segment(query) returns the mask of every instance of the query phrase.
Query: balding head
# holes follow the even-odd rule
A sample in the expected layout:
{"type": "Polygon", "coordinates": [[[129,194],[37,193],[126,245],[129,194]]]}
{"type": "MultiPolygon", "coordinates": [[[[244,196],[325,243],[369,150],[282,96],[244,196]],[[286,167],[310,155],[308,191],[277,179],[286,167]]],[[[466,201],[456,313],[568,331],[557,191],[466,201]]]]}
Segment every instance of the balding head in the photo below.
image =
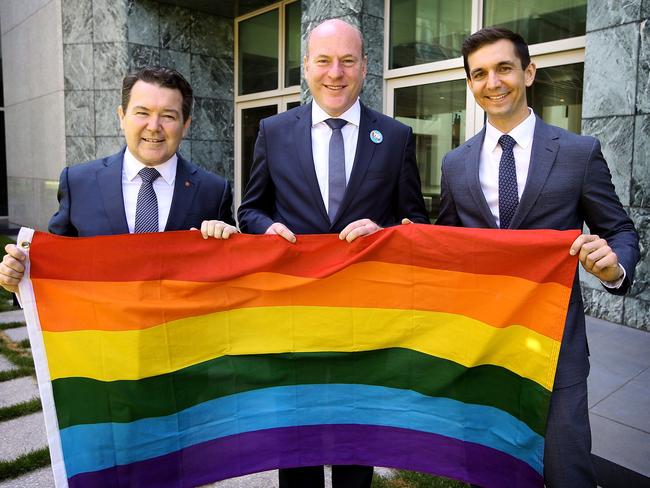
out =
{"type": "Polygon", "coordinates": [[[338,35],[342,32],[352,32],[357,36],[359,44],[359,57],[361,58],[365,57],[365,45],[362,33],[357,27],[347,22],[340,19],[328,19],[313,27],[308,33],[306,51],[305,57],[309,57],[310,51],[310,47],[312,36],[321,36],[338,35]]]}

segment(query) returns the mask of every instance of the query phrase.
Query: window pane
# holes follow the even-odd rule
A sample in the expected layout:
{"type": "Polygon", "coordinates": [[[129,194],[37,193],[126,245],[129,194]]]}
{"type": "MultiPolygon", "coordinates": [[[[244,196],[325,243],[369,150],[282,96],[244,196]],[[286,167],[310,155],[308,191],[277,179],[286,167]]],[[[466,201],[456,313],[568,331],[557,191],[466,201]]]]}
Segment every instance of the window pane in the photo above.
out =
{"type": "Polygon", "coordinates": [[[294,108],[300,106],[300,102],[298,101],[294,102],[288,102],[287,105],[287,110],[293,109],[294,108]]]}
{"type": "Polygon", "coordinates": [[[238,61],[239,75],[239,84],[238,91],[240,95],[271,90],[278,88],[278,41],[279,37],[278,10],[276,9],[245,20],[239,23],[238,61]]]}
{"type": "Polygon", "coordinates": [[[241,165],[242,169],[241,188],[241,194],[244,195],[244,191],[250,178],[250,173],[253,160],[253,151],[259,128],[259,124],[262,119],[274,115],[278,113],[278,106],[274,104],[268,106],[256,107],[242,110],[241,147],[241,165]]]}
{"type": "Polygon", "coordinates": [[[301,31],[301,16],[300,1],[287,5],[285,11],[286,15],[285,22],[285,87],[300,85],[300,66],[301,62],[300,53],[301,31]]]}
{"type": "Polygon", "coordinates": [[[585,35],[586,25],[587,0],[484,0],[484,26],[498,25],[507,28],[522,35],[528,44],[532,44],[585,35]]]}
{"type": "Polygon", "coordinates": [[[391,0],[390,23],[390,69],[432,62],[457,57],[461,55],[460,49],[462,42],[470,33],[471,7],[471,0],[391,0]]]}
{"type": "Polygon", "coordinates": [[[527,100],[535,112],[546,122],[563,128],[579,134],[581,130],[583,77],[583,63],[546,68],[537,70],[535,82],[527,92],[527,100]]]}
{"type": "Polygon", "coordinates": [[[440,163],[444,154],[464,142],[466,115],[466,84],[465,79],[439,83],[395,89],[394,112],[395,118],[412,127],[415,137],[417,159],[425,202],[431,219],[435,219],[438,213],[440,196],[440,163]]]}

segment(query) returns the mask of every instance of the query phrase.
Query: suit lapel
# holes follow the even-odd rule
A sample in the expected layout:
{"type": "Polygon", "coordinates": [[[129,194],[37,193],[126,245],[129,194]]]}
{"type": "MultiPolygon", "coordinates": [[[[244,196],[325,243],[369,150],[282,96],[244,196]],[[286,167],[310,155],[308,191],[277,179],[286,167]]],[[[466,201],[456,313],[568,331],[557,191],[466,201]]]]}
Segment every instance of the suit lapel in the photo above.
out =
{"type": "Polygon", "coordinates": [[[192,202],[200,184],[200,180],[196,176],[197,169],[179,155],[178,158],[173,195],[168,219],[165,227],[165,231],[178,230],[190,230],[188,229],[183,229],[183,224],[188,213],[192,202]]]}
{"type": "Polygon", "coordinates": [[[467,142],[468,147],[466,171],[467,184],[475,203],[484,219],[487,226],[491,228],[497,228],[496,222],[488,205],[480,183],[479,172],[480,155],[485,133],[485,127],[482,131],[467,142]]]}
{"type": "Polygon", "coordinates": [[[293,139],[296,145],[296,150],[298,158],[298,163],[304,176],[304,181],[308,187],[314,201],[315,206],[329,227],[329,218],[325,207],[315,171],[312,148],[311,127],[311,110],[312,104],[310,103],[304,106],[302,110],[298,110],[296,116],[296,122],[293,128],[293,139]]]}
{"type": "Polygon", "coordinates": [[[556,157],[559,146],[559,138],[549,126],[537,117],[526,184],[519,204],[512,221],[510,228],[519,228],[526,217],[532,208],[540,193],[547,179],[556,157]]]}
{"type": "Polygon", "coordinates": [[[371,131],[379,128],[372,125],[376,123],[376,117],[361,103],[361,112],[357,143],[353,165],[349,181],[346,187],[346,190],[338,212],[331,225],[334,226],[341,216],[344,215],[347,208],[358,191],[364,179],[377,145],[371,141],[369,135],[371,131]]]}
{"type": "Polygon", "coordinates": [[[124,234],[129,233],[128,226],[125,213],[122,189],[122,168],[124,149],[118,153],[104,159],[104,167],[97,171],[96,176],[101,197],[104,208],[111,227],[112,234],[124,234]]]}

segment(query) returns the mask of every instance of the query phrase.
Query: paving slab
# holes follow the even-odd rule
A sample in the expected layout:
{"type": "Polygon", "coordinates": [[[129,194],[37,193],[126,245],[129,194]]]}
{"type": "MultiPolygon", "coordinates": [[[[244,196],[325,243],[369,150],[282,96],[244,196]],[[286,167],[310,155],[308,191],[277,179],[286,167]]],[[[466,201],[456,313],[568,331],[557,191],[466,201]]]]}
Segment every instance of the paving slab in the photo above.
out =
{"type": "Polygon", "coordinates": [[[21,322],[25,322],[25,319],[24,315],[23,310],[14,310],[12,311],[0,312],[0,323],[21,322]]]}
{"type": "Polygon", "coordinates": [[[25,326],[21,327],[13,328],[3,331],[8,336],[10,340],[17,343],[29,338],[28,337],[28,333],[27,328],[28,327],[25,326]]]}
{"type": "MultiPolygon", "coordinates": [[[[633,428],[650,433],[650,396],[647,384],[634,378],[630,381],[596,405],[590,410],[596,414],[633,428]]],[[[650,447],[648,451],[650,455],[650,447]]]]}
{"type": "Polygon", "coordinates": [[[0,461],[12,460],[31,451],[40,449],[47,446],[47,440],[43,415],[41,411],[4,422],[0,422],[0,451],[0,461]]]}
{"type": "Polygon", "coordinates": [[[7,371],[15,369],[17,369],[17,366],[15,365],[5,357],[2,355],[0,355],[0,372],[3,371],[7,371]]]}
{"type": "Polygon", "coordinates": [[[0,408],[9,406],[24,402],[39,397],[38,387],[35,378],[28,376],[6,381],[0,383],[0,408]]]}
{"type": "Polygon", "coordinates": [[[278,479],[278,470],[272,470],[239,477],[233,478],[205,486],[204,488],[276,488],[279,486],[278,479]]]}
{"type": "Polygon", "coordinates": [[[3,481],[0,481],[0,488],[54,488],[54,480],[52,470],[50,466],[48,466],[29,473],[19,477],[3,481]]]}
{"type": "Polygon", "coordinates": [[[624,425],[609,419],[600,416],[591,412],[590,419],[593,445],[592,450],[593,454],[619,465],[646,476],[650,476],[650,440],[650,434],[624,425]]]}

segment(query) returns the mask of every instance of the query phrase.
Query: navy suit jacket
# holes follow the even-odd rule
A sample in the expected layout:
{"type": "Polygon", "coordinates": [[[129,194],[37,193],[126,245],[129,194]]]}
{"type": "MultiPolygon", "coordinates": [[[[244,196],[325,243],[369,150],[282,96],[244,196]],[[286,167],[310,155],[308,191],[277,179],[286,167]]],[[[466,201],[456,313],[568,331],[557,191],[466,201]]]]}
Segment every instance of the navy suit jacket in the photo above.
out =
{"type": "Polygon", "coordinates": [[[421,191],[418,169],[416,164],[412,131],[409,127],[391,118],[367,108],[362,103],[357,147],[352,170],[343,200],[334,221],[330,223],[319,187],[312,155],[311,126],[311,104],[307,104],[261,121],[255,148],[251,177],[238,213],[238,219],[242,232],[261,234],[274,222],[284,223],[295,234],[339,233],[348,223],[367,217],[383,227],[398,224],[404,216],[416,222],[429,223],[421,191]],[[370,132],[377,129],[383,136],[383,142],[376,144],[370,138],[370,132]]]}
{"type": "MultiPolygon", "coordinates": [[[[49,231],[54,234],[73,237],[124,234],[129,233],[124,207],[122,189],[122,167],[124,148],[119,153],[100,159],[65,168],[61,173],[58,192],[59,208],[49,222],[49,231]]],[[[217,219],[232,223],[232,195],[229,183],[223,178],[194,166],[179,155],[171,207],[165,231],[188,230],[192,227],[200,228],[202,220],[217,219]]]]}
{"type": "MultiPolygon", "coordinates": [[[[592,233],[605,238],[626,271],[626,279],[620,289],[604,288],[612,294],[624,294],[631,285],[636,264],[639,258],[638,236],[633,225],[616,194],[606,162],[603,157],[598,140],[587,136],[581,136],[547,124],[537,117],[527,180],[519,205],[511,222],[511,229],[532,229],[581,230],[585,222],[592,233]]],[[[479,179],[479,158],[486,129],[445,156],[442,163],[441,208],[436,224],[480,228],[498,228],[483,194],[479,179]]],[[[578,274],[576,273],[566,321],[554,387],[566,387],[586,379],[589,370],[588,353],[584,314],[578,274]]]]}

